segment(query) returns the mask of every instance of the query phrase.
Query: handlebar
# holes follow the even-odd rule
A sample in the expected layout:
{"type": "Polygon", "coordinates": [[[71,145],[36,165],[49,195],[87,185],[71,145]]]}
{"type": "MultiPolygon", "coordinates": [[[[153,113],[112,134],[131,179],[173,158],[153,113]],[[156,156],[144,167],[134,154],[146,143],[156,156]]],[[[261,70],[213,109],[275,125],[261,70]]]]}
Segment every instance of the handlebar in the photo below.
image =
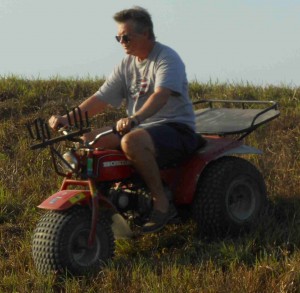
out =
{"type": "MultiPolygon", "coordinates": [[[[111,134],[111,133],[118,134],[118,131],[116,130],[116,126],[113,126],[112,129],[102,132],[95,136],[94,140],[88,143],[88,146],[93,146],[101,137],[111,134]]],[[[131,128],[133,128],[137,126],[138,125],[135,121],[131,121],[131,128]]]]}
{"type": "MultiPolygon", "coordinates": [[[[29,123],[26,125],[29,132],[30,136],[34,141],[38,140],[41,142],[31,145],[30,147],[32,150],[40,148],[44,148],[52,145],[59,142],[67,140],[77,142],[82,142],[82,140],[78,137],[91,131],[90,124],[88,118],[87,111],[85,114],[86,122],[83,121],[81,111],[79,107],[73,109],[73,115],[74,125],[71,124],[71,120],[67,111],[67,115],[69,126],[68,128],[62,126],[59,131],[62,135],[52,138],[50,133],[48,124],[44,120],[39,118],[34,120],[32,124],[29,123]],[[69,131],[74,127],[75,131],[69,131]]],[[[94,140],[86,144],[86,147],[91,147],[102,137],[108,135],[112,133],[116,134],[118,133],[115,126],[112,129],[102,132],[95,136],[94,140]]],[[[131,123],[131,129],[137,126],[134,120],[131,123]]]]}
{"type": "Polygon", "coordinates": [[[116,129],[115,128],[114,126],[112,129],[102,132],[95,136],[94,140],[88,143],[88,146],[92,146],[102,137],[108,135],[112,133],[117,133],[116,129]]]}

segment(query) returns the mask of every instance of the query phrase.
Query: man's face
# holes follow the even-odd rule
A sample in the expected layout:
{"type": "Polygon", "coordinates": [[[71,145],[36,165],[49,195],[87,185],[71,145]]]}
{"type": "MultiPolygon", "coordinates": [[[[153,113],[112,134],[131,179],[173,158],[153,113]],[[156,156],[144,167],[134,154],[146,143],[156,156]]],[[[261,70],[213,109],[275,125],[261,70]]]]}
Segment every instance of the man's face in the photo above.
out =
{"type": "Polygon", "coordinates": [[[136,33],[134,29],[134,25],[131,20],[127,22],[123,23],[119,23],[117,24],[118,30],[117,36],[119,40],[120,44],[121,44],[125,51],[125,53],[139,57],[144,51],[145,42],[147,42],[148,38],[148,33],[136,33]]]}

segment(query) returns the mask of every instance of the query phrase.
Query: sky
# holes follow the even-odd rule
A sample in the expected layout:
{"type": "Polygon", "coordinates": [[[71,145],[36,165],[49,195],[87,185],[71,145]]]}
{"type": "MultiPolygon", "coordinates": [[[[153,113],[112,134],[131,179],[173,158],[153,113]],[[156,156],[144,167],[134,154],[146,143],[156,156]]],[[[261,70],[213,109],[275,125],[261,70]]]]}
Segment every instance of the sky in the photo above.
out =
{"type": "Polygon", "coordinates": [[[14,75],[28,78],[41,78],[65,77],[80,78],[91,77],[100,78],[108,76],[116,65],[120,63],[125,53],[114,37],[117,32],[117,27],[112,17],[115,12],[138,5],[147,9],[152,16],[157,41],[169,46],[178,52],[185,64],[188,80],[202,83],[211,82],[240,84],[245,83],[262,86],[275,85],[300,86],[300,0],[143,0],[50,0],[0,0],[0,77],[14,75]]]}

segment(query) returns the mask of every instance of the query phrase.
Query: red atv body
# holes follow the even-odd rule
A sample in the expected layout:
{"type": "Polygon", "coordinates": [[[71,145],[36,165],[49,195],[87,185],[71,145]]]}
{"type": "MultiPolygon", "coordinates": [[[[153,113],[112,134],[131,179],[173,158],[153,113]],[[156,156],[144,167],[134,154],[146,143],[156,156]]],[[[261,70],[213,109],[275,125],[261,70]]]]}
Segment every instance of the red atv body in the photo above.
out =
{"type": "MultiPolygon", "coordinates": [[[[40,220],[34,233],[32,246],[33,258],[38,270],[43,273],[54,271],[62,273],[67,271],[76,275],[98,271],[103,264],[114,255],[114,240],[120,237],[131,237],[139,233],[139,228],[147,221],[152,208],[152,200],[147,188],[133,167],[121,151],[113,150],[93,149],[93,143],[110,132],[101,133],[87,146],[78,143],[62,156],[54,146],[59,141],[76,139],[84,133],[90,131],[87,118],[85,123],[78,108],[76,121],[77,130],[65,132],[59,137],[51,138],[47,125],[41,120],[35,120],[34,127],[28,126],[31,136],[42,141],[32,145],[32,149],[50,147],[55,169],[61,175],[65,177],[60,190],[41,203],[39,207],[48,211],[40,220]],[[34,136],[32,129],[37,132],[34,136]]],[[[263,177],[253,164],[237,155],[248,154],[260,154],[258,150],[243,144],[243,138],[263,124],[273,119],[279,115],[277,104],[273,102],[235,101],[210,101],[199,101],[195,106],[206,106],[195,110],[197,121],[197,130],[206,140],[206,144],[181,163],[161,170],[161,176],[170,199],[174,202],[179,212],[179,218],[189,216],[195,221],[200,235],[222,236],[228,233],[237,233],[254,225],[258,217],[266,206],[266,190],[263,177]]]]}

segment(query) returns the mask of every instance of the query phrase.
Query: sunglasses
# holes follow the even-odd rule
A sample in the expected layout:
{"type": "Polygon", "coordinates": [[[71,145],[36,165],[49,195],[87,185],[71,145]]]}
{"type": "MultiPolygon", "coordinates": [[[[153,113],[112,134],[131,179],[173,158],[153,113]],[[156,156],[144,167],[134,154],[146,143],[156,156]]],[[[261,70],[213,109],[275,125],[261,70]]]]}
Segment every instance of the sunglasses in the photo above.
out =
{"type": "Polygon", "coordinates": [[[130,39],[128,35],[123,35],[121,36],[115,36],[115,37],[118,42],[122,42],[121,41],[125,43],[131,42],[130,41],[130,39]]]}

